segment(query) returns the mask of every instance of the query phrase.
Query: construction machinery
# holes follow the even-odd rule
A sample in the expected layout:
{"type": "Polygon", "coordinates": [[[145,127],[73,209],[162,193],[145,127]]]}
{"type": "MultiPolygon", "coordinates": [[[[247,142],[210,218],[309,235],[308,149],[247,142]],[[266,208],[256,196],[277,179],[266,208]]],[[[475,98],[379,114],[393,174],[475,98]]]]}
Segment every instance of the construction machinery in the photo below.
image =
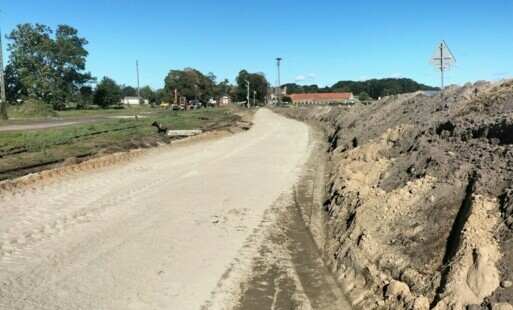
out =
{"type": "Polygon", "coordinates": [[[160,107],[163,108],[175,110],[187,110],[188,108],[186,102],[187,104],[187,99],[185,96],[181,96],[177,89],[176,90],[175,88],[174,93],[173,103],[168,102],[164,101],[161,102],[160,107]]]}

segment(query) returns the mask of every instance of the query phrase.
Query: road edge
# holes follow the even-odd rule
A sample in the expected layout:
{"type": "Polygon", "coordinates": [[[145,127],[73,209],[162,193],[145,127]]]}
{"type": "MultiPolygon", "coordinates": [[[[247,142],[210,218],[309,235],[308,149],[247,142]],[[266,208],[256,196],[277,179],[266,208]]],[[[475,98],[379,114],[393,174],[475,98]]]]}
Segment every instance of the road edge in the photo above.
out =
{"type": "Polygon", "coordinates": [[[216,128],[210,131],[207,131],[198,135],[173,141],[168,144],[160,144],[154,147],[141,149],[135,149],[127,151],[104,155],[99,155],[78,163],[73,162],[69,163],[65,162],[60,163],[53,167],[37,172],[28,174],[17,178],[0,181],[0,196],[5,192],[21,189],[31,186],[39,185],[45,182],[49,182],[97,169],[106,168],[138,158],[159,152],[167,151],[169,148],[184,147],[194,144],[223,138],[237,134],[251,129],[252,125],[252,121],[255,113],[252,111],[242,115],[242,122],[237,122],[230,126],[222,128],[216,128]]]}

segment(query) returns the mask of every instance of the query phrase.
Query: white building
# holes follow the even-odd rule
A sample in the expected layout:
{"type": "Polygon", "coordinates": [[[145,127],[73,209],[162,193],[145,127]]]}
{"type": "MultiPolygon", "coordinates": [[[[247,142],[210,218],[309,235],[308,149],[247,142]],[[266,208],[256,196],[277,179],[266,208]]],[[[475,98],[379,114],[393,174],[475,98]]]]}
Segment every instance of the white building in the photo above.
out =
{"type": "Polygon", "coordinates": [[[122,99],[122,103],[126,105],[137,105],[141,104],[140,99],[141,99],[143,104],[149,104],[149,101],[146,99],[141,98],[137,97],[125,97],[122,99]]]}

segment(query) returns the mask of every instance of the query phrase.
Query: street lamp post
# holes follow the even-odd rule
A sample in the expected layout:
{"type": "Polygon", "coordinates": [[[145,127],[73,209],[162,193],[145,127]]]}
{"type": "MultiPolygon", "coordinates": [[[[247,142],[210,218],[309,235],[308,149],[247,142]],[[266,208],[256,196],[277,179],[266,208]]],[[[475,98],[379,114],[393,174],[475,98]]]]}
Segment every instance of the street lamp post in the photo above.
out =
{"type": "Polygon", "coordinates": [[[250,82],[247,80],[244,81],[247,83],[247,108],[251,107],[250,106],[250,82]]]}
{"type": "Polygon", "coordinates": [[[281,92],[280,75],[280,63],[282,59],[283,58],[278,57],[277,59],[276,57],[277,62],[278,78],[278,105],[281,105],[281,92]]]}
{"type": "Polygon", "coordinates": [[[7,112],[5,88],[4,72],[3,67],[3,57],[2,50],[1,29],[0,32],[0,119],[8,119],[7,112]]]}

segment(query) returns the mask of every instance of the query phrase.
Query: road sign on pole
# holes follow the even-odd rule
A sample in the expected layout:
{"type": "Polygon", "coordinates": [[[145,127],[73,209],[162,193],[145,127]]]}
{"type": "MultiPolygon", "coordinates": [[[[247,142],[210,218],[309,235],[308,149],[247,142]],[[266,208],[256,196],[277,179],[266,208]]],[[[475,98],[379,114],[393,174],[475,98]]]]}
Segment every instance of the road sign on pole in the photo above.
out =
{"type": "Polygon", "coordinates": [[[441,71],[441,87],[443,90],[444,84],[444,71],[449,70],[452,64],[456,63],[456,59],[448,47],[444,40],[442,40],[433,53],[429,63],[434,65],[436,70],[441,71]]]}

